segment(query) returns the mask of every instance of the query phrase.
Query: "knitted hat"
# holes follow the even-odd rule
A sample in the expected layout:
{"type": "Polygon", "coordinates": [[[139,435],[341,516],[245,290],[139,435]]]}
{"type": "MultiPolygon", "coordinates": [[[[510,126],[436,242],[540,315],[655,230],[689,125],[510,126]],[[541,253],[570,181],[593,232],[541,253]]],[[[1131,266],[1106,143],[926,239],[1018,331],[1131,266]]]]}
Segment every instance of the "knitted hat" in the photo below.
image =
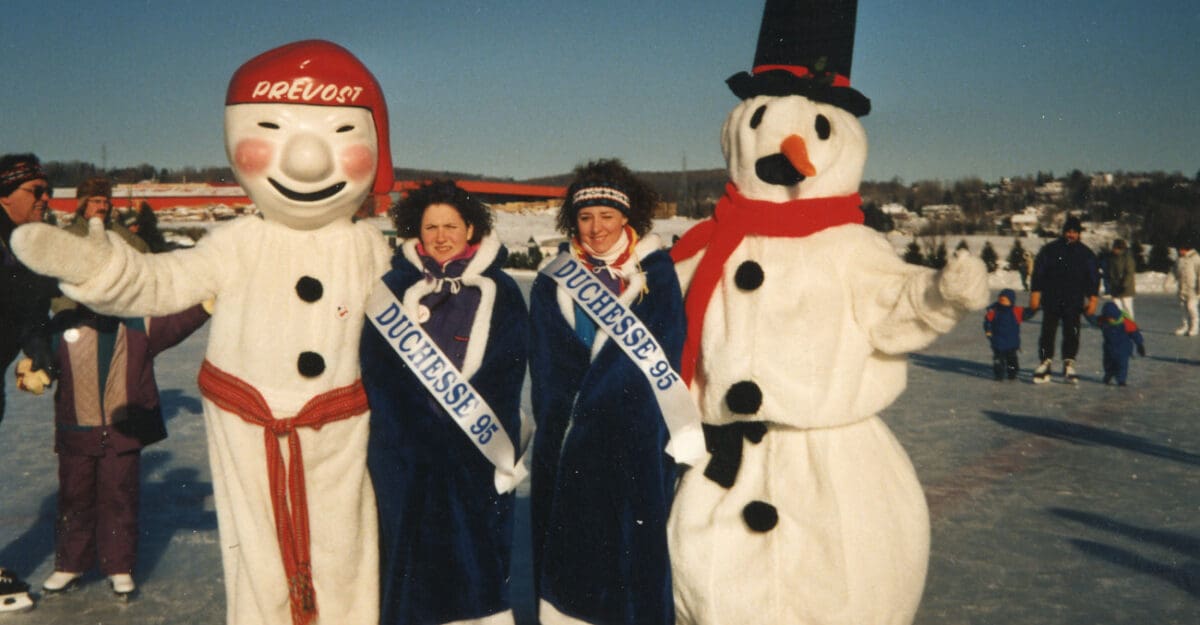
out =
{"type": "Polygon", "coordinates": [[[14,154],[4,156],[0,161],[0,196],[8,196],[27,181],[48,178],[41,166],[39,159],[34,154],[14,154]]]}
{"type": "Polygon", "coordinates": [[[1082,223],[1078,217],[1071,216],[1067,218],[1062,229],[1064,234],[1069,231],[1082,232],[1083,230],[1082,223]]]}
{"type": "Polygon", "coordinates": [[[389,130],[387,109],[382,90],[373,75],[354,55],[339,45],[324,40],[306,40],[285,45],[265,52],[246,62],[233,74],[227,90],[226,105],[258,103],[302,104],[324,106],[353,106],[369,109],[376,129],[378,160],[373,190],[377,194],[390,193],[393,182],[393,171],[389,145],[389,130]]]}
{"type": "Polygon", "coordinates": [[[861,118],[870,112],[870,100],[849,86],[856,24],[857,0],[766,0],[752,73],[742,72],[727,79],[727,84],[741,100],[761,95],[775,96],[798,95],[839,107],[861,118]]]}
{"type": "Polygon", "coordinates": [[[602,206],[615,209],[628,216],[631,210],[630,197],[615,184],[607,183],[588,183],[570,189],[571,206],[570,210],[572,214],[577,214],[579,210],[591,206],[602,206]]]}

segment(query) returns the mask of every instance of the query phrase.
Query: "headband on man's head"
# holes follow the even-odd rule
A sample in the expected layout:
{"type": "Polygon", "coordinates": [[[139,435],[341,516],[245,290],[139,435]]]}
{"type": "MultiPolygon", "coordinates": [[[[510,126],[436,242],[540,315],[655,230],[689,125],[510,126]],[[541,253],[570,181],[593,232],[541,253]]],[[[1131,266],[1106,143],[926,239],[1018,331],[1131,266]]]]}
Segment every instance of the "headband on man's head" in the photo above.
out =
{"type": "Polygon", "coordinates": [[[573,193],[571,199],[571,206],[575,212],[589,206],[604,206],[617,209],[627,216],[631,209],[629,196],[618,188],[601,184],[597,184],[580,188],[573,193]]]}
{"type": "Polygon", "coordinates": [[[0,189],[14,189],[28,180],[44,179],[48,178],[45,172],[37,162],[31,161],[19,161],[9,168],[0,172],[0,189]]]}

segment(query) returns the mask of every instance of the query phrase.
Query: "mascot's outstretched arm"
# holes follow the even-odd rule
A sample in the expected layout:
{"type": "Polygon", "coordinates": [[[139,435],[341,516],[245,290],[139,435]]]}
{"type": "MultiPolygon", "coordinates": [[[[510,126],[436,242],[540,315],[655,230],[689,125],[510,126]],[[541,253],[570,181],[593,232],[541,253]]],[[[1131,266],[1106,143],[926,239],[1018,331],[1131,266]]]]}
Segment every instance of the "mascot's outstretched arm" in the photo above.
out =
{"type": "Polygon", "coordinates": [[[100,218],[89,220],[87,236],[80,237],[52,225],[39,223],[26,224],[16,229],[11,240],[13,251],[24,264],[37,273],[57,278],[64,284],[71,285],[83,283],[98,274],[112,255],[114,247],[123,244],[117,234],[107,234],[100,218]]]}
{"type": "Polygon", "coordinates": [[[177,312],[216,295],[220,267],[224,266],[211,240],[221,236],[206,237],[196,248],[155,255],[140,253],[114,233],[105,230],[99,219],[91,219],[87,236],[81,237],[47,224],[28,224],[17,228],[12,237],[12,247],[17,257],[35,272],[57,278],[65,295],[101,313],[125,316],[156,316],[177,312]]]}
{"type": "MultiPolygon", "coordinates": [[[[964,250],[957,251],[948,261],[946,267],[939,271],[915,267],[899,260],[889,248],[890,257],[880,257],[874,265],[879,274],[881,267],[891,264],[910,274],[904,279],[883,281],[875,297],[871,298],[880,308],[872,306],[860,310],[859,315],[868,316],[884,313],[874,319],[863,319],[865,325],[870,328],[871,343],[874,348],[885,353],[900,354],[924,348],[940,335],[950,331],[955,324],[970,311],[983,309],[989,301],[986,265],[964,250]]],[[[877,281],[865,279],[859,284],[864,285],[877,281]]],[[[870,276],[868,272],[859,276],[870,276]]]]}

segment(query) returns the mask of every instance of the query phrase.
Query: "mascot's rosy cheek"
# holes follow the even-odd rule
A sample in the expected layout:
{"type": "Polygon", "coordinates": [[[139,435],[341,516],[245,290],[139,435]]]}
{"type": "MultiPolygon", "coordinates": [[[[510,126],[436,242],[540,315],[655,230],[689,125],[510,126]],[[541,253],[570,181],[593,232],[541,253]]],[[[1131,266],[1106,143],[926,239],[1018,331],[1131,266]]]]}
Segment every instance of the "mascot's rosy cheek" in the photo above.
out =
{"type": "Polygon", "coordinates": [[[340,154],[341,165],[346,175],[356,181],[363,181],[374,175],[376,167],[376,155],[367,145],[358,144],[347,147],[340,154]]]}
{"type": "Polygon", "coordinates": [[[263,171],[271,162],[274,155],[273,145],[269,142],[264,140],[251,138],[238,141],[234,151],[234,162],[238,170],[246,174],[257,174],[263,171]]]}

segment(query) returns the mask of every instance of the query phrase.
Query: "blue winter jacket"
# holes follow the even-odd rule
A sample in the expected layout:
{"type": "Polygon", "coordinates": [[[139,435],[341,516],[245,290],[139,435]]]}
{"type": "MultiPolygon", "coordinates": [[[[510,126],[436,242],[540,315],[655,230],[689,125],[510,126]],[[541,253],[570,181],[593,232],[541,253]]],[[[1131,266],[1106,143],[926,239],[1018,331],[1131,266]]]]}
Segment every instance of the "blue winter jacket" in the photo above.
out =
{"type": "Polygon", "coordinates": [[[1007,296],[1010,302],[1009,306],[1003,306],[998,301],[989,306],[986,311],[983,322],[983,329],[988,335],[991,348],[996,351],[1008,351],[1020,349],[1020,325],[1024,319],[1024,308],[1010,304],[1015,301],[1015,292],[1011,289],[1003,289],[998,296],[1007,296]]]}

